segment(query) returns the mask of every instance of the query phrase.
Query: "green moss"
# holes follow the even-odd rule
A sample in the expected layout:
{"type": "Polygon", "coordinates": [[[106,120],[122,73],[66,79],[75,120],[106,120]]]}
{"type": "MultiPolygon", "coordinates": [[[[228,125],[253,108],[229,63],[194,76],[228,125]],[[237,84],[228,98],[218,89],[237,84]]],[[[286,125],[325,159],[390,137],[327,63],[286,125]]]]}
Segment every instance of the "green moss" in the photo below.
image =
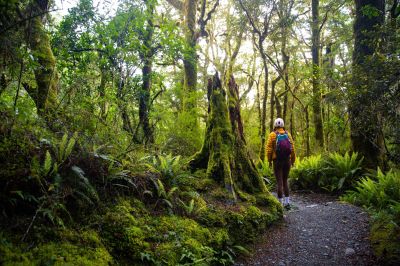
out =
{"type": "Polygon", "coordinates": [[[44,112],[54,110],[57,105],[57,92],[58,76],[55,70],[56,62],[52,51],[49,37],[43,25],[41,17],[37,17],[31,20],[29,33],[26,37],[30,47],[39,64],[39,65],[35,70],[35,77],[37,85],[37,89],[28,89],[28,92],[36,104],[39,114],[44,114],[44,112]]]}
{"type": "Polygon", "coordinates": [[[224,210],[210,206],[212,207],[206,208],[208,209],[203,212],[201,212],[201,213],[197,219],[200,223],[208,227],[225,227],[227,224],[227,220],[225,219],[226,215],[224,210]]]}
{"type": "Polygon", "coordinates": [[[26,252],[21,251],[21,248],[14,246],[4,238],[0,242],[0,264],[5,265],[108,265],[114,261],[107,250],[102,244],[98,236],[94,231],[80,232],[66,230],[59,235],[64,237],[65,241],[43,243],[26,252]]]}
{"type": "Polygon", "coordinates": [[[212,246],[219,248],[223,248],[224,247],[230,243],[230,237],[227,229],[225,228],[218,228],[216,229],[211,229],[212,235],[213,236],[212,241],[212,246]]]}
{"type": "Polygon", "coordinates": [[[210,195],[213,199],[222,201],[229,200],[234,201],[235,199],[231,193],[226,189],[222,187],[216,187],[209,193],[210,195]]]}
{"type": "Polygon", "coordinates": [[[165,242],[156,246],[154,253],[157,257],[159,261],[166,263],[170,265],[174,265],[178,264],[180,257],[180,252],[178,247],[176,243],[170,242],[165,242]]]}
{"type": "Polygon", "coordinates": [[[382,261],[387,264],[394,265],[400,261],[400,226],[393,221],[393,217],[385,213],[381,213],[375,220],[371,228],[371,232],[370,239],[376,255],[382,261]]]}
{"type": "Polygon", "coordinates": [[[240,199],[241,199],[252,204],[255,204],[256,202],[256,197],[254,197],[254,196],[239,190],[238,189],[237,193],[240,199]]]}
{"type": "Polygon", "coordinates": [[[0,265],[29,265],[29,257],[26,256],[18,247],[14,247],[13,245],[5,235],[1,232],[0,233],[0,265]]]}
{"type": "Polygon", "coordinates": [[[112,258],[108,251],[103,247],[92,248],[83,246],[77,246],[70,243],[48,243],[33,249],[30,253],[30,257],[32,258],[31,263],[38,265],[50,264],[55,265],[108,265],[112,262],[112,258]]]}
{"type": "Polygon", "coordinates": [[[155,230],[158,234],[158,238],[152,240],[155,244],[155,254],[157,259],[169,265],[175,265],[178,263],[192,263],[196,261],[201,261],[212,260],[215,252],[211,246],[215,243],[219,243],[222,245],[226,237],[222,231],[218,233],[218,239],[215,239],[214,236],[209,229],[202,226],[192,219],[184,218],[177,216],[165,216],[158,219],[155,225],[155,230]]]}
{"type": "Polygon", "coordinates": [[[252,242],[257,239],[259,233],[266,229],[271,223],[277,219],[277,216],[267,212],[265,212],[254,206],[250,206],[248,207],[242,207],[241,212],[228,211],[227,214],[228,227],[229,233],[235,243],[241,243],[252,242]],[[245,234],[245,240],[243,237],[245,234]]]}
{"type": "Polygon", "coordinates": [[[279,202],[272,194],[268,193],[259,193],[255,195],[257,207],[258,206],[264,207],[268,210],[266,211],[272,214],[272,215],[276,216],[276,218],[282,217],[283,213],[283,209],[281,204],[279,202]]]}
{"type": "Polygon", "coordinates": [[[174,216],[165,216],[160,218],[159,223],[156,229],[161,235],[166,235],[173,238],[178,237],[182,239],[194,238],[202,243],[207,244],[210,239],[211,239],[211,235],[210,231],[206,228],[201,226],[195,221],[191,219],[174,216]],[[172,231],[176,234],[171,234],[172,231]]]}
{"type": "Polygon", "coordinates": [[[103,217],[101,234],[107,247],[112,251],[112,253],[118,257],[126,258],[135,261],[141,261],[141,253],[148,250],[151,245],[145,239],[151,232],[148,227],[149,219],[143,205],[136,201],[132,202],[136,205],[132,206],[131,201],[125,200],[120,200],[119,204],[109,210],[103,217]]]}

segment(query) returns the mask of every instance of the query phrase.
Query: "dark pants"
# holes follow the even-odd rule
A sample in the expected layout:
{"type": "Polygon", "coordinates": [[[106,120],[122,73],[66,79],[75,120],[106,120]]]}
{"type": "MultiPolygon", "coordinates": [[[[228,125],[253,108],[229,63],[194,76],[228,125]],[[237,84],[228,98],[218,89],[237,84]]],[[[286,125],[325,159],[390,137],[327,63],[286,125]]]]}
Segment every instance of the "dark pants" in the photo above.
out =
{"type": "Polygon", "coordinates": [[[287,160],[282,160],[284,161],[278,160],[274,160],[273,164],[274,172],[277,182],[277,188],[278,198],[282,198],[283,196],[283,191],[285,195],[285,197],[289,197],[288,174],[289,176],[290,166],[290,159],[287,160]]]}

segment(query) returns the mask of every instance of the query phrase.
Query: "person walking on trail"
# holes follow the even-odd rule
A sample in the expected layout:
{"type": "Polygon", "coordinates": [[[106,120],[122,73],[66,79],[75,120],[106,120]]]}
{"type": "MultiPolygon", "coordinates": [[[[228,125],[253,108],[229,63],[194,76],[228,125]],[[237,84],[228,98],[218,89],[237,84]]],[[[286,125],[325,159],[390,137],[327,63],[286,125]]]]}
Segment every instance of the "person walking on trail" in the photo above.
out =
{"type": "Polygon", "coordinates": [[[277,118],[274,122],[274,131],[270,133],[268,138],[267,145],[267,157],[270,168],[272,163],[274,172],[277,182],[277,191],[279,202],[286,208],[290,208],[290,199],[289,192],[288,179],[290,168],[294,163],[296,158],[294,144],[293,139],[289,132],[286,131],[284,127],[284,122],[282,118],[277,118]],[[284,193],[285,198],[282,197],[284,193]]]}

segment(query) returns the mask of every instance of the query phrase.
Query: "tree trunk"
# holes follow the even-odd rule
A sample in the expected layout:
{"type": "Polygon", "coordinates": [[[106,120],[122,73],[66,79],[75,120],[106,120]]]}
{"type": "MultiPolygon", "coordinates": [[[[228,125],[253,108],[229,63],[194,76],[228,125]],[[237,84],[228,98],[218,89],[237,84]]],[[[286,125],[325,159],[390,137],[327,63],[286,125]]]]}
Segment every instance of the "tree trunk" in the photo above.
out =
{"type": "Polygon", "coordinates": [[[260,41],[259,46],[260,52],[262,59],[264,71],[264,91],[262,100],[261,117],[261,129],[260,134],[261,140],[260,153],[259,151],[260,158],[264,163],[265,159],[265,155],[266,135],[266,112],[268,93],[268,81],[269,77],[267,61],[266,56],[262,47],[262,41],[260,41]]]}
{"type": "Polygon", "coordinates": [[[154,50],[152,46],[154,29],[153,21],[154,9],[154,4],[150,1],[145,1],[147,9],[146,12],[148,13],[149,19],[147,19],[147,25],[142,37],[143,39],[143,43],[146,48],[144,52],[141,52],[141,58],[143,62],[142,73],[142,84],[141,89],[139,95],[139,123],[138,128],[140,137],[136,136],[137,139],[139,139],[146,144],[150,144],[154,143],[154,138],[153,131],[150,125],[149,117],[150,109],[150,102],[152,71],[153,58],[154,54],[154,50]]]}
{"type": "Polygon", "coordinates": [[[305,141],[306,147],[306,156],[310,156],[311,155],[310,144],[310,132],[309,134],[310,129],[309,116],[308,106],[305,106],[305,110],[304,108],[306,119],[306,143],[305,141]]]}
{"type": "Polygon", "coordinates": [[[312,63],[312,67],[313,73],[312,77],[313,97],[312,104],[315,129],[315,138],[318,146],[322,148],[324,147],[324,142],[323,127],[321,111],[321,100],[320,77],[320,60],[319,56],[320,36],[319,11],[319,0],[312,0],[312,63]]]}
{"type": "Polygon", "coordinates": [[[106,107],[105,90],[107,78],[107,71],[105,66],[100,66],[100,83],[98,88],[100,99],[100,117],[104,122],[106,119],[106,107]]]}
{"type": "Polygon", "coordinates": [[[186,96],[184,98],[184,103],[183,110],[189,112],[193,112],[196,106],[196,99],[195,95],[197,83],[197,62],[196,43],[197,39],[196,34],[196,22],[197,4],[197,0],[185,0],[183,10],[184,8],[185,27],[184,31],[185,35],[186,48],[184,52],[183,58],[184,68],[184,88],[186,96]]]}
{"type": "Polygon", "coordinates": [[[276,109],[277,113],[277,117],[282,117],[282,106],[280,102],[278,97],[276,95],[275,100],[276,109]]]}
{"type": "Polygon", "coordinates": [[[125,100],[125,96],[123,91],[125,86],[125,81],[123,75],[122,67],[119,67],[119,79],[117,93],[117,98],[119,101],[118,108],[119,108],[122,120],[122,126],[123,130],[124,130],[130,134],[135,138],[136,135],[132,126],[132,125],[127,109],[127,101],[125,100]]]}
{"type": "Polygon", "coordinates": [[[379,37],[374,31],[378,27],[382,25],[384,21],[384,12],[385,2],[382,0],[355,0],[356,14],[354,25],[355,42],[353,56],[353,87],[354,91],[350,98],[351,100],[349,108],[351,127],[351,140],[354,151],[358,152],[365,158],[364,163],[366,167],[374,168],[384,166],[384,142],[382,133],[382,126],[379,120],[379,113],[376,112],[373,107],[375,100],[369,92],[373,89],[369,87],[372,83],[370,79],[369,70],[370,65],[368,62],[369,57],[372,56],[377,49],[377,41],[379,37]],[[373,8],[379,12],[376,16],[371,16],[363,13],[366,7],[373,8]]]}
{"type": "Polygon", "coordinates": [[[277,112],[278,117],[281,117],[282,115],[280,103],[278,98],[275,92],[276,85],[281,79],[281,75],[277,75],[279,76],[273,80],[272,79],[271,86],[271,98],[270,117],[270,125],[269,127],[270,131],[273,131],[274,115],[275,105],[276,101],[278,102],[280,110],[280,112],[277,112]]]}
{"type": "Polygon", "coordinates": [[[9,83],[9,81],[7,79],[5,74],[3,72],[0,78],[0,97],[1,95],[6,89],[9,83]]]}
{"type": "Polygon", "coordinates": [[[262,119],[261,110],[261,104],[260,97],[261,99],[260,90],[260,83],[259,81],[256,85],[257,92],[256,97],[256,104],[258,119],[258,135],[261,136],[262,119]]]}
{"type": "Polygon", "coordinates": [[[296,140],[295,126],[294,121],[294,110],[295,100],[293,99],[291,103],[290,112],[290,131],[292,135],[293,140],[296,140]]]}
{"type": "Polygon", "coordinates": [[[286,122],[288,101],[289,81],[289,73],[288,69],[289,65],[289,61],[290,57],[287,54],[286,48],[287,42],[287,29],[285,28],[283,29],[282,38],[282,47],[281,51],[283,59],[283,70],[282,68],[283,74],[284,85],[285,91],[283,105],[283,112],[282,116],[279,116],[286,122]]]}
{"type": "Polygon", "coordinates": [[[240,110],[239,93],[238,86],[232,74],[231,76],[228,83],[228,99],[229,115],[232,128],[232,132],[234,133],[235,137],[244,143],[246,143],[246,141],[244,135],[243,125],[240,110]]]}
{"type": "Polygon", "coordinates": [[[35,88],[29,86],[25,86],[29,95],[34,101],[36,105],[38,114],[46,117],[55,115],[55,110],[58,105],[57,100],[57,94],[58,76],[56,70],[56,62],[51,47],[50,40],[42,22],[44,15],[38,16],[39,15],[34,16],[33,14],[45,14],[47,11],[47,1],[40,1],[41,4],[33,3],[28,6],[26,16],[34,17],[28,20],[25,32],[25,39],[38,65],[34,71],[37,87],[35,88]]]}
{"type": "MultiPolygon", "coordinates": [[[[334,75],[334,57],[332,54],[332,43],[328,43],[326,47],[325,53],[325,57],[323,61],[324,70],[325,76],[325,83],[327,88],[327,92],[325,93],[329,94],[334,88],[333,73],[334,75]]],[[[327,101],[324,108],[323,109],[323,120],[326,121],[330,121],[330,106],[329,101],[327,101]]],[[[326,149],[328,152],[330,149],[330,136],[331,130],[324,130],[325,135],[325,139],[326,149]]]]}
{"type": "Polygon", "coordinates": [[[230,83],[232,87],[229,91],[229,109],[226,100],[225,91],[217,74],[208,82],[209,100],[209,113],[204,141],[202,149],[194,155],[188,166],[193,170],[201,168],[207,169],[207,176],[224,185],[226,189],[232,193],[235,199],[239,191],[245,191],[250,193],[259,192],[268,192],[263,180],[257,171],[254,164],[250,158],[245,144],[243,135],[240,131],[241,123],[239,105],[235,102],[237,99],[234,79],[232,78],[230,83]],[[230,113],[234,116],[230,118],[230,113]]]}

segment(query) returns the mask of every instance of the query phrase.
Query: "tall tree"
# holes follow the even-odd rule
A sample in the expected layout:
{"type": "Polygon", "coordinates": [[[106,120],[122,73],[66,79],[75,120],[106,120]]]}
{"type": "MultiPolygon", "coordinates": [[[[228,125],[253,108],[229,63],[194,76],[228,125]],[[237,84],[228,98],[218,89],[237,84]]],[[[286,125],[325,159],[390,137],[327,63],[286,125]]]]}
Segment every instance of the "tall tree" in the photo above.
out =
{"type": "Polygon", "coordinates": [[[152,75],[153,73],[152,68],[154,57],[156,50],[152,43],[153,43],[154,26],[153,21],[155,2],[152,0],[144,0],[146,8],[145,12],[147,18],[145,27],[142,33],[140,38],[143,40],[143,44],[145,48],[140,50],[139,54],[143,64],[142,69],[142,84],[141,89],[139,93],[139,124],[137,128],[143,132],[143,141],[150,144],[154,142],[154,138],[153,131],[150,125],[149,117],[150,107],[150,99],[152,75]]]}
{"type": "Polygon", "coordinates": [[[319,0],[312,0],[312,26],[311,24],[312,32],[312,76],[313,98],[312,105],[313,111],[313,115],[315,127],[315,138],[319,147],[324,147],[324,140],[323,127],[321,107],[321,95],[320,72],[320,40],[321,26],[319,16],[319,0]]]}
{"type": "Polygon", "coordinates": [[[184,89],[186,94],[183,103],[183,109],[191,113],[196,105],[196,97],[192,97],[196,90],[197,84],[197,54],[196,47],[199,37],[208,35],[205,28],[207,24],[219,3],[219,0],[216,1],[210,11],[206,13],[207,0],[201,0],[200,11],[200,15],[198,18],[197,14],[199,0],[184,0],[184,2],[177,0],[166,0],[183,15],[184,19],[183,28],[186,45],[183,57],[184,71],[184,89]],[[197,29],[197,19],[198,19],[199,29],[197,29]]]}
{"type": "Polygon", "coordinates": [[[270,24],[272,18],[276,10],[276,2],[273,0],[266,1],[265,5],[262,9],[259,5],[262,4],[256,1],[256,7],[250,7],[244,4],[244,0],[239,0],[239,4],[245,13],[254,35],[253,41],[255,41],[255,45],[259,52],[262,60],[264,76],[263,96],[262,100],[261,115],[261,128],[260,132],[261,142],[259,155],[261,160],[264,161],[265,159],[266,128],[267,106],[268,92],[269,76],[268,61],[268,57],[264,47],[264,42],[271,31],[270,24]],[[258,19],[261,15],[264,19],[258,19]]]}
{"type": "Polygon", "coordinates": [[[36,83],[36,87],[25,82],[24,87],[35,103],[39,114],[46,117],[54,116],[54,113],[57,106],[57,95],[58,75],[56,69],[56,61],[52,51],[49,37],[44,27],[43,21],[50,5],[48,1],[37,0],[30,3],[26,8],[24,16],[26,17],[25,40],[31,51],[33,57],[38,64],[34,71],[36,83]]]}
{"type": "Polygon", "coordinates": [[[353,91],[349,108],[351,125],[351,138],[353,149],[364,156],[366,166],[373,168],[377,166],[383,167],[384,163],[384,145],[381,125],[379,115],[373,107],[375,100],[372,93],[373,90],[371,78],[369,74],[369,69],[372,65],[371,58],[378,48],[379,35],[376,31],[383,25],[384,21],[385,0],[355,0],[356,16],[354,24],[354,33],[355,39],[353,57],[353,91]]]}

